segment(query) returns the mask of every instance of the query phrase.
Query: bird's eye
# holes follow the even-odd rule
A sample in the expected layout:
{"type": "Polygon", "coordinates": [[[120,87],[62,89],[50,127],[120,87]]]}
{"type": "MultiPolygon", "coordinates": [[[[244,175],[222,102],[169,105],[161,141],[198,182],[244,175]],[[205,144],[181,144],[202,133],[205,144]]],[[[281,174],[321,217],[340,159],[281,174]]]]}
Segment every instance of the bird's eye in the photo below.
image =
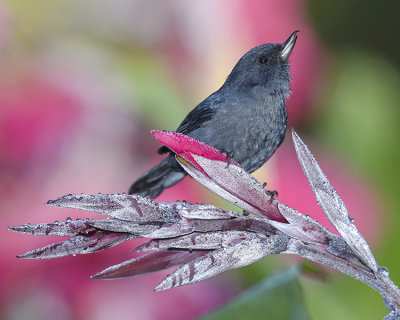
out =
{"type": "Polygon", "coordinates": [[[266,55],[261,55],[257,58],[257,62],[260,64],[266,64],[268,61],[268,56],[266,55]]]}

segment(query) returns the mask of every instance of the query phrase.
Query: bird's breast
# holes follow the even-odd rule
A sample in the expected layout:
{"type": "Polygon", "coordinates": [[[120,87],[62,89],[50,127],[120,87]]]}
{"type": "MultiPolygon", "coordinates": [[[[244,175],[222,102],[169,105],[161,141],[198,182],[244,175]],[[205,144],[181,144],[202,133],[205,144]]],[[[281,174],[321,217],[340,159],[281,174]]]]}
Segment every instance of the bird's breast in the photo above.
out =
{"type": "Polygon", "coordinates": [[[266,162],[272,155],[283,140],[286,131],[287,121],[287,115],[284,95],[280,96],[259,99],[249,98],[236,101],[217,110],[213,118],[191,135],[195,138],[213,146],[218,149],[223,151],[232,153],[234,160],[241,164],[246,171],[253,172],[266,162]]]}
{"type": "Polygon", "coordinates": [[[287,123],[287,116],[285,106],[282,107],[272,111],[271,108],[258,108],[254,114],[249,115],[244,119],[239,131],[236,135],[237,139],[233,143],[233,156],[247,171],[252,172],[254,171],[264,164],[272,155],[282,142],[286,131],[287,123]]]}

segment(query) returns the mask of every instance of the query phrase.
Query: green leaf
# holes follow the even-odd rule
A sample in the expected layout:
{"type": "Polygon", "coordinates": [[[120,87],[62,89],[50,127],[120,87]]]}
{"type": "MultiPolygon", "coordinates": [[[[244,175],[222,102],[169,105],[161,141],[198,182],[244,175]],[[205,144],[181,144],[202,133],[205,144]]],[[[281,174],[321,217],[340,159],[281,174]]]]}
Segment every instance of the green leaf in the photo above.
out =
{"type": "Polygon", "coordinates": [[[293,319],[297,320],[310,319],[305,307],[302,290],[298,280],[300,270],[298,266],[294,266],[280,273],[266,279],[247,290],[229,304],[218,310],[201,318],[203,320],[230,319],[293,319]]]}

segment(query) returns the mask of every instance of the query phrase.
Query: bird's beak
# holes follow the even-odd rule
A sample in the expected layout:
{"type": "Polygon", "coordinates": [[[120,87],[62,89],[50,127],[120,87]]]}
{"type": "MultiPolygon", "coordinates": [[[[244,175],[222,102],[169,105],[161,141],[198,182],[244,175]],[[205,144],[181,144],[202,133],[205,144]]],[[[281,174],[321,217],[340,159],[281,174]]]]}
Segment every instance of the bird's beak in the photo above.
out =
{"type": "Polygon", "coordinates": [[[299,31],[295,30],[283,44],[282,42],[281,58],[286,61],[289,57],[295,45],[297,38],[297,34],[299,31]]]}

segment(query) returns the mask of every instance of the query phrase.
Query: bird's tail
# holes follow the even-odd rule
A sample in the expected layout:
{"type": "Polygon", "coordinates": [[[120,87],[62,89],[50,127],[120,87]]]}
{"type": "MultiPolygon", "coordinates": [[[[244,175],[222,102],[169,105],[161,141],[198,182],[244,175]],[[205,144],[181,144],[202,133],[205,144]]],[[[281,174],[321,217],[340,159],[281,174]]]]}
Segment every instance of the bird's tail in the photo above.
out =
{"type": "Polygon", "coordinates": [[[177,162],[175,158],[175,154],[172,153],[157,165],[145,173],[137,180],[133,183],[129,190],[129,194],[138,194],[142,196],[148,196],[153,199],[159,195],[166,188],[168,188],[176,184],[186,176],[186,172],[182,168],[177,162]]]}

